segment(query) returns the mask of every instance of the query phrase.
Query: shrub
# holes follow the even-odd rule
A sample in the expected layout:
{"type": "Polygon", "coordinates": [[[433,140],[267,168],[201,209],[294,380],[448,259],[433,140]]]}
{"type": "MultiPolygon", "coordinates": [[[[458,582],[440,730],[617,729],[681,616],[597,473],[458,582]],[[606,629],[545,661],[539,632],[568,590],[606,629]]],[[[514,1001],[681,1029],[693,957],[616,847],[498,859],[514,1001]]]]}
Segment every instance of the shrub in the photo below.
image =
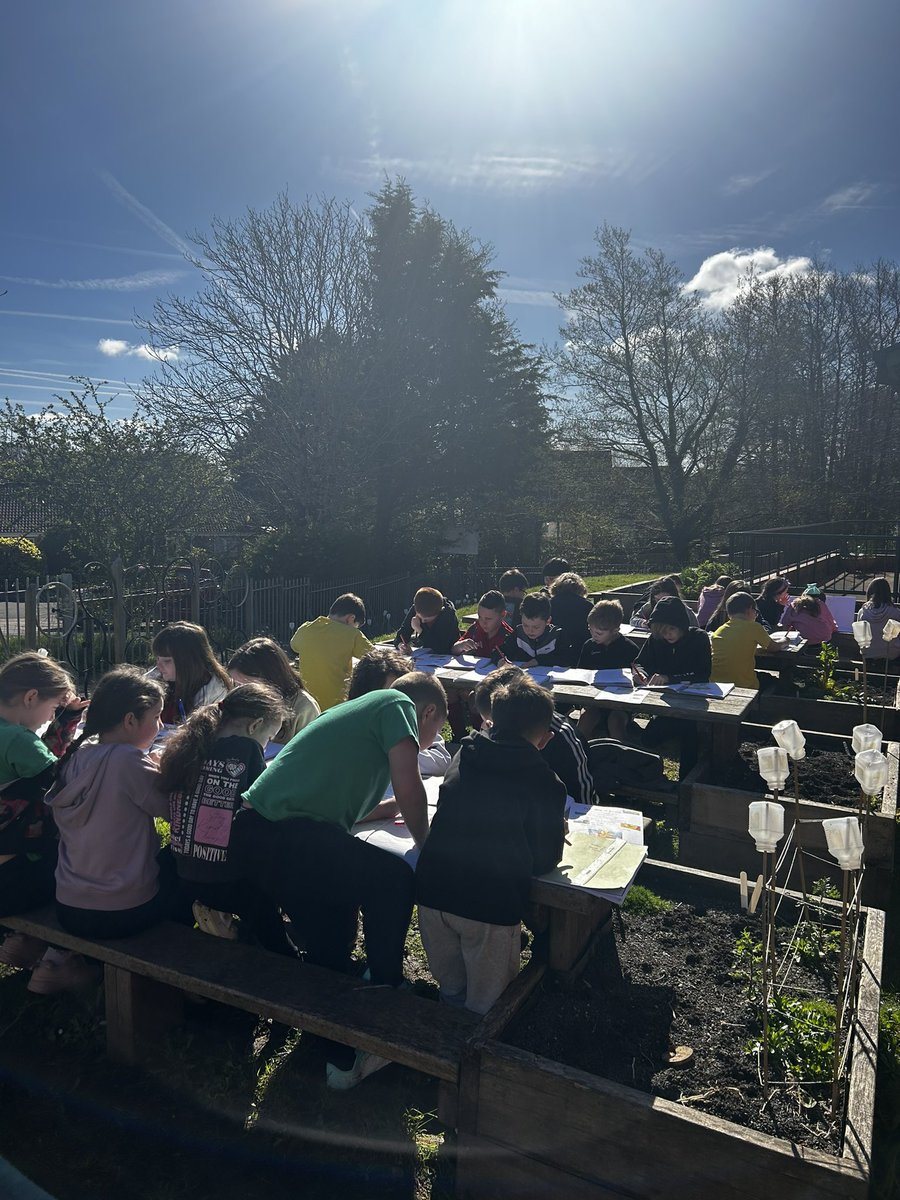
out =
{"type": "Polygon", "coordinates": [[[39,574],[42,566],[42,555],[37,545],[32,541],[24,537],[0,537],[0,579],[14,579],[39,574]]]}
{"type": "Polygon", "coordinates": [[[680,575],[685,594],[692,598],[698,598],[703,587],[712,583],[721,575],[727,575],[737,579],[739,575],[739,569],[734,563],[706,560],[693,567],[685,568],[680,571],[680,575]]]}
{"type": "Polygon", "coordinates": [[[629,892],[622,906],[625,911],[635,916],[646,916],[669,911],[672,907],[672,903],[645,887],[636,884],[629,892]]]}

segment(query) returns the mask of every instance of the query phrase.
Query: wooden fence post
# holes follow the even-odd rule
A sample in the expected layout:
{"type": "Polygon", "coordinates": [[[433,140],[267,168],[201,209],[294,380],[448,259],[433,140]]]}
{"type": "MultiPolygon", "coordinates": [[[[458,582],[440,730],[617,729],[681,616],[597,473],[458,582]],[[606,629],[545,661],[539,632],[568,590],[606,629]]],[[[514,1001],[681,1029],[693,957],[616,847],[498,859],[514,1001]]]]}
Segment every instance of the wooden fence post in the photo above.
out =
{"type": "Polygon", "coordinates": [[[117,555],[110,567],[110,572],[113,583],[112,610],[113,654],[115,663],[125,663],[126,657],[127,618],[124,589],[124,565],[121,557],[117,555]]]}

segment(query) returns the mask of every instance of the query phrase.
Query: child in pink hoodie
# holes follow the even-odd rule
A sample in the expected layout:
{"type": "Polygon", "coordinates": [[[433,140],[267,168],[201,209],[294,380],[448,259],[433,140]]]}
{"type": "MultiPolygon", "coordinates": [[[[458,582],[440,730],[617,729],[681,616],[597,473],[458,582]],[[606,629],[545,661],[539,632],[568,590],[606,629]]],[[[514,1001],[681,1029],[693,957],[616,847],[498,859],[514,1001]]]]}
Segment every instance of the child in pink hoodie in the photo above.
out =
{"type": "Polygon", "coordinates": [[[780,625],[787,630],[796,630],[809,644],[814,646],[829,641],[838,627],[836,622],[825,601],[823,590],[817,584],[810,584],[805,589],[800,598],[795,601],[789,600],[785,607],[780,620],[780,625]]]}

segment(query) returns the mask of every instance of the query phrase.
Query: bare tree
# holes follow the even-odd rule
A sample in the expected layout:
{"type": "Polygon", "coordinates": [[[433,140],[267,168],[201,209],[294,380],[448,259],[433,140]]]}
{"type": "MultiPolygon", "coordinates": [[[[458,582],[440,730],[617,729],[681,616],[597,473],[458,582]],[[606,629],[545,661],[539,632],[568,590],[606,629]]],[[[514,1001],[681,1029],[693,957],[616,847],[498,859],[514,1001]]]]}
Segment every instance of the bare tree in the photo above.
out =
{"type": "Polygon", "coordinates": [[[186,435],[201,445],[227,451],[249,433],[263,396],[276,406],[281,392],[276,383],[290,373],[290,361],[325,338],[349,347],[363,335],[367,306],[367,250],[365,230],[349,204],[326,198],[297,207],[283,194],[265,211],[250,210],[237,221],[214,220],[211,235],[195,234],[196,255],[191,260],[206,282],[193,298],[172,297],[157,303],[152,316],[141,323],[154,346],[179,348],[177,357],[162,359],[159,374],[144,381],[140,395],[148,407],[176,420],[186,435]]]}
{"type": "Polygon", "coordinates": [[[678,269],[656,249],[637,255],[626,230],[606,225],[596,234],[597,255],[584,258],[578,275],[586,282],[558,299],[570,315],[561,332],[566,342],[557,363],[574,396],[571,411],[575,435],[584,444],[610,444],[618,460],[643,465],[650,480],[658,529],[667,536],[679,564],[689,561],[693,541],[705,533],[715,505],[731,483],[744,446],[748,422],[747,406],[735,402],[733,363],[724,338],[713,330],[697,296],[685,291],[678,269]]]}

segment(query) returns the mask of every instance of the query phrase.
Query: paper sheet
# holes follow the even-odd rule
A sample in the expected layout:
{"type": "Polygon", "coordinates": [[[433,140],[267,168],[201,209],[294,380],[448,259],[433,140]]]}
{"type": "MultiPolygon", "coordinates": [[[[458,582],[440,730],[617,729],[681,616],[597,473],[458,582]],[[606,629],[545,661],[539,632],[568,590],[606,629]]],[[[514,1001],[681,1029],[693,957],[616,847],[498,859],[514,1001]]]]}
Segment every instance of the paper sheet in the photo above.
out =
{"type": "Polygon", "coordinates": [[[735,685],[731,683],[685,683],[670,684],[665,690],[678,694],[716,698],[723,698],[733,691],[735,685]]]}

